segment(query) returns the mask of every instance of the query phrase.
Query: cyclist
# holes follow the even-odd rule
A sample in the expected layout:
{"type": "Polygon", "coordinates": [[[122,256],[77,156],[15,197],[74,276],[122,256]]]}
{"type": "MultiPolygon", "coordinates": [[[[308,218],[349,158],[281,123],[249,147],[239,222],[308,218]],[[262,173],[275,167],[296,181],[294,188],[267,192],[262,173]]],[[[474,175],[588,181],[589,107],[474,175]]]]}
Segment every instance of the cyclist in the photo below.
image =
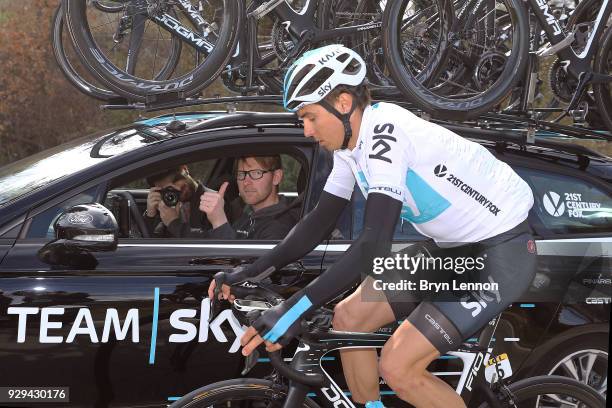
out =
{"type": "MultiPolygon", "coordinates": [[[[485,148],[433,123],[429,123],[397,105],[386,103],[371,104],[365,80],[366,64],[357,53],[340,45],[329,45],[306,53],[289,68],[284,80],[284,106],[303,120],[305,137],[314,137],[322,147],[334,152],[334,164],[317,206],[298,223],[281,243],[251,265],[236,268],[228,277],[228,284],[261,278],[306,254],[329,235],[342,211],[349,202],[356,181],[366,199],[363,230],[343,256],[320,276],[280,305],[266,311],[242,336],[243,354],[248,355],[264,341],[269,352],[277,350],[299,334],[300,320],[308,317],[310,312],[332,300],[361,281],[356,291],[336,305],[333,326],[336,330],[370,332],[394,321],[406,318],[390,338],[378,358],[375,350],[358,349],[341,351],[342,366],[354,400],[359,406],[379,407],[379,373],[400,398],[417,407],[459,407],[465,404],[450,386],[425,370],[430,362],[459,345],[519,297],[532,281],[535,271],[535,245],[526,221],[534,199],[530,188],[508,165],[498,160],[485,148]],[[486,257],[482,276],[498,284],[498,291],[474,293],[476,302],[468,301],[471,292],[458,293],[454,301],[448,301],[449,293],[440,293],[441,297],[423,301],[416,307],[403,297],[408,291],[377,291],[368,275],[362,282],[361,276],[372,273],[373,260],[388,253],[396,224],[400,216],[413,224],[418,232],[433,239],[436,247],[469,247],[472,254],[486,257]]],[[[230,287],[224,284],[220,296],[231,300],[230,287]]],[[[209,296],[214,296],[214,281],[209,288],[209,296]]]]}

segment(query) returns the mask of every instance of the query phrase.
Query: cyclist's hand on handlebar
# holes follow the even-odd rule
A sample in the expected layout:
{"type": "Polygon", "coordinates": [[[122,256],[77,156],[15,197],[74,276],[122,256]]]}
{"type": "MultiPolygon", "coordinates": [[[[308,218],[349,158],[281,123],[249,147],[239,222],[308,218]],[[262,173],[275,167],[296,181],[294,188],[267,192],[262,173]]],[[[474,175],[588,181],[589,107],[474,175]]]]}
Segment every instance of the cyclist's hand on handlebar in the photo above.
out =
{"type": "MultiPolygon", "coordinates": [[[[218,294],[217,299],[221,300],[222,299],[228,300],[233,303],[235,296],[230,293],[230,286],[226,284],[221,285],[221,290],[218,294]]],[[[217,282],[213,279],[210,284],[208,290],[208,295],[209,299],[213,299],[215,295],[216,283],[217,282]]]]}
{"type": "Polygon", "coordinates": [[[215,299],[215,291],[218,295],[216,299],[224,299],[233,302],[235,298],[231,293],[231,285],[244,281],[248,278],[247,269],[243,266],[238,266],[227,272],[222,271],[217,273],[209,286],[208,295],[211,300],[215,299]],[[216,287],[221,283],[221,289],[216,287]]]}
{"type": "Polygon", "coordinates": [[[241,345],[243,346],[242,353],[245,357],[246,356],[250,355],[260,344],[265,342],[266,346],[266,351],[273,352],[279,350],[284,346],[278,343],[272,343],[268,341],[264,341],[255,328],[251,326],[247,330],[243,335],[241,339],[241,345]]]}

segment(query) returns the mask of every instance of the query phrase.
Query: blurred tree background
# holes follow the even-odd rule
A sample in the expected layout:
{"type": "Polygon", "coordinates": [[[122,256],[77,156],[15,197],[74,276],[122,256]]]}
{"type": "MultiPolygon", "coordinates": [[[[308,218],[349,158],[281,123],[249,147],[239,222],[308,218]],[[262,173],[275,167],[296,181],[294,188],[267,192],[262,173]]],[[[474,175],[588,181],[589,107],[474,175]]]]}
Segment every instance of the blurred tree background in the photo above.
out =
{"type": "MultiPolygon", "coordinates": [[[[66,80],[58,67],[53,55],[51,40],[52,18],[60,0],[0,0],[0,166],[17,160],[37,152],[89,133],[130,123],[145,114],[135,111],[110,111],[101,109],[102,102],[86,96],[78,91],[66,80]]],[[[205,97],[234,95],[217,80],[203,92],[205,97]]],[[[269,105],[257,106],[250,104],[240,104],[239,109],[277,110],[281,109],[269,105]]],[[[182,110],[225,109],[225,105],[211,105],[205,108],[197,107],[182,110]]],[[[147,117],[160,115],[168,112],[146,113],[147,117]]]]}
{"type": "MultiPolygon", "coordinates": [[[[105,111],[100,109],[101,102],[81,94],[66,81],[57,66],[53,55],[50,37],[52,16],[60,0],[0,0],[0,166],[88,133],[129,123],[138,118],[141,113],[133,111],[105,111]]],[[[218,80],[203,92],[205,96],[232,96],[218,80]]],[[[612,143],[581,141],[581,143],[612,157],[612,143]]],[[[239,109],[279,110],[268,105],[256,106],[244,104],[239,109]]],[[[146,114],[153,117],[164,112],[146,114]]],[[[204,109],[200,107],[191,110],[204,109]]]]}

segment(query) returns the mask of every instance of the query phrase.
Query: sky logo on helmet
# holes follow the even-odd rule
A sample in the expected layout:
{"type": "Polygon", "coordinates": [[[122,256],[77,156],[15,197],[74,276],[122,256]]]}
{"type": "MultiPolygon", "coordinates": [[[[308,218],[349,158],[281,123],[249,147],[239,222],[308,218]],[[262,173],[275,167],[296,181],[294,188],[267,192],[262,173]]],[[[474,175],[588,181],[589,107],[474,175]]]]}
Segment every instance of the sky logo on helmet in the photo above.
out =
{"type": "Polygon", "coordinates": [[[323,84],[319,89],[317,93],[321,97],[325,96],[328,92],[332,90],[332,86],[331,81],[326,84],[323,84]]]}

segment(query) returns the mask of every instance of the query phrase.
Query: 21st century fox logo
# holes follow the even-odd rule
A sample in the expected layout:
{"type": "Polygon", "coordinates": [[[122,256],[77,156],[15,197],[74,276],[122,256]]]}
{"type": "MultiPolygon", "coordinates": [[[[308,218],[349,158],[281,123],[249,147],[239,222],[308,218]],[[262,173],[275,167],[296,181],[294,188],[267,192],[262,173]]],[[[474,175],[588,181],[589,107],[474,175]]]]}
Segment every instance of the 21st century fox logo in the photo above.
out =
{"type": "Polygon", "coordinates": [[[449,172],[448,168],[443,164],[438,164],[434,169],[434,175],[439,178],[445,178],[445,179],[464,193],[469,196],[496,216],[501,212],[500,208],[492,203],[489,199],[472,187],[464,182],[457,176],[449,172]]]}

